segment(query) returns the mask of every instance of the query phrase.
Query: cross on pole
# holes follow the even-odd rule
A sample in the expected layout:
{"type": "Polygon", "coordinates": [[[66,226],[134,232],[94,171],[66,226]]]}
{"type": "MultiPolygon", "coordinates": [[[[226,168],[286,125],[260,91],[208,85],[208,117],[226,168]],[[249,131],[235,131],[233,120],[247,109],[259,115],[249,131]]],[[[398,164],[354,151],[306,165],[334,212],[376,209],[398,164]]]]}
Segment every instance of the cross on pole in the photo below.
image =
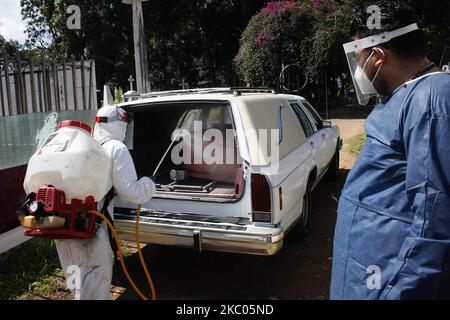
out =
{"type": "Polygon", "coordinates": [[[129,76],[128,80],[130,84],[130,91],[133,91],[133,82],[135,81],[132,75],[130,75],[130,78],[129,76]]]}

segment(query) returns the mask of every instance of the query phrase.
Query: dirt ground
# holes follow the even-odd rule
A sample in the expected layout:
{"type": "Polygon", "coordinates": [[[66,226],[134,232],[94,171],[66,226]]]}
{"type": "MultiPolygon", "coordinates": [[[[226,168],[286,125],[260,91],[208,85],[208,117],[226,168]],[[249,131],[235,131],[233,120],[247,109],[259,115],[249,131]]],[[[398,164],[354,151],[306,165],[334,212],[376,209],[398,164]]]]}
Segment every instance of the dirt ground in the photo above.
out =
{"type": "MultiPolygon", "coordinates": [[[[188,249],[148,245],[143,250],[146,259],[156,287],[158,299],[181,299],[198,300],[221,299],[254,299],[285,300],[328,299],[332,260],[332,246],[338,200],[347,176],[357,157],[346,152],[348,140],[364,132],[364,120],[332,120],[340,126],[345,145],[342,153],[340,178],[335,182],[322,182],[313,193],[314,212],[311,236],[303,243],[286,240],[284,249],[277,255],[272,257],[264,257],[208,252],[200,254],[188,249]]],[[[113,283],[114,287],[113,291],[115,298],[121,300],[138,299],[117,265],[113,283]]],[[[142,290],[147,289],[137,253],[125,259],[130,272],[141,286],[142,290]]]]}
{"type": "Polygon", "coordinates": [[[346,170],[351,170],[353,167],[357,158],[352,154],[347,151],[348,144],[351,139],[365,132],[364,125],[366,120],[358,120],[360,119],[352,120],[342,120],[336,119],[338,120],[332,120],[332,122],[340,127],[341,131],[341,136],[344,141],[344,146],[343,151],[341,154],[341,160],[340,165],[341,169],[346,170]]]}

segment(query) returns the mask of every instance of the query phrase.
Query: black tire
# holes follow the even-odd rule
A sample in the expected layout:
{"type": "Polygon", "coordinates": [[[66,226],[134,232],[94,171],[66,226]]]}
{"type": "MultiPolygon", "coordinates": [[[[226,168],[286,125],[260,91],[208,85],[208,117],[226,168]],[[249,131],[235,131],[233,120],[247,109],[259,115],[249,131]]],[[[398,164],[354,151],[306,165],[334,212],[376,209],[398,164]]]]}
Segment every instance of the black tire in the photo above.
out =
{"type": "Polygon", "coordinates": [[[334,155],[326,176],[327,180],[331,181],[335,181],[338,179],[340,171],[340,151],[338,147],[336,150],[336,151],[335,155],[334,155]]]}
{"type": "Polygon", "coordinates": [[[309,236],[311,228],[312,214],[312,195],[311,191],[310,186],[308,186],[303,199],[302,212],[301,211],[300,219],[296,226],[292,229],[290,233],[291,239],[297,242],[303,241],[309,236]]]}

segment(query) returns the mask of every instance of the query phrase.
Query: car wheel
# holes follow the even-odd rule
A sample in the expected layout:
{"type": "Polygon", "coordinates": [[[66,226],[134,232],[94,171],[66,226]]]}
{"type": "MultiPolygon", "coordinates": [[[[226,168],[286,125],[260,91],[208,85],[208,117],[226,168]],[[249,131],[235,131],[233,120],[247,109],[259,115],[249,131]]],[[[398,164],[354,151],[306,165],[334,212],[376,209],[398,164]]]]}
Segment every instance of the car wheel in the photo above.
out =
{"type": "Polygon", "coordinates": [[[335,181],[339,177],[340,169],[340,151],[338,147],[336,150],[335,156],[334,154],[333,159],[327,172],[327,179],[331,181],[335,181]]]}
{"type": "Polygon", "coordinates": [[[291,238],[296,241],[303,241],[307,238],[310,233],[311,222],[312,214],[312,199],[310,187],[308,186],[303,199],[302,211],[300,216],[300,220],[296,226],[292,229],[291,234],[291,238]]]}

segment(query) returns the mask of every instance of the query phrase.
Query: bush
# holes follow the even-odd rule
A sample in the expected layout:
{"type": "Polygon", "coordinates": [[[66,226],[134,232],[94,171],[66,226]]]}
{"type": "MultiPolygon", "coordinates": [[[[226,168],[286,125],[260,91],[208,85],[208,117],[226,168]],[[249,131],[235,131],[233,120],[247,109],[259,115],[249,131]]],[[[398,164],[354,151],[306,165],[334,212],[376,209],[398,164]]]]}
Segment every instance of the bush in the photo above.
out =
{"type": "Polygon", "coordinates": [[[331,75],[336,68],[334,73],[341,74],[346,65],[341,44],[345,42],[345,28],[347,20],[346,7],[341,8],[332,0],[302,0],[300,1],[271,1],[257,14],[250,21],[241,38],[241,47],[235,59],[235,65],[238,73],[244,81],[253,85],[263,85],[278,86],[279,75],[283,65],[295,63],[299,64],[304,73],[308,75],[310,79],[316,80],[320,78],[321,73],[326,66],[331,75]]]}

